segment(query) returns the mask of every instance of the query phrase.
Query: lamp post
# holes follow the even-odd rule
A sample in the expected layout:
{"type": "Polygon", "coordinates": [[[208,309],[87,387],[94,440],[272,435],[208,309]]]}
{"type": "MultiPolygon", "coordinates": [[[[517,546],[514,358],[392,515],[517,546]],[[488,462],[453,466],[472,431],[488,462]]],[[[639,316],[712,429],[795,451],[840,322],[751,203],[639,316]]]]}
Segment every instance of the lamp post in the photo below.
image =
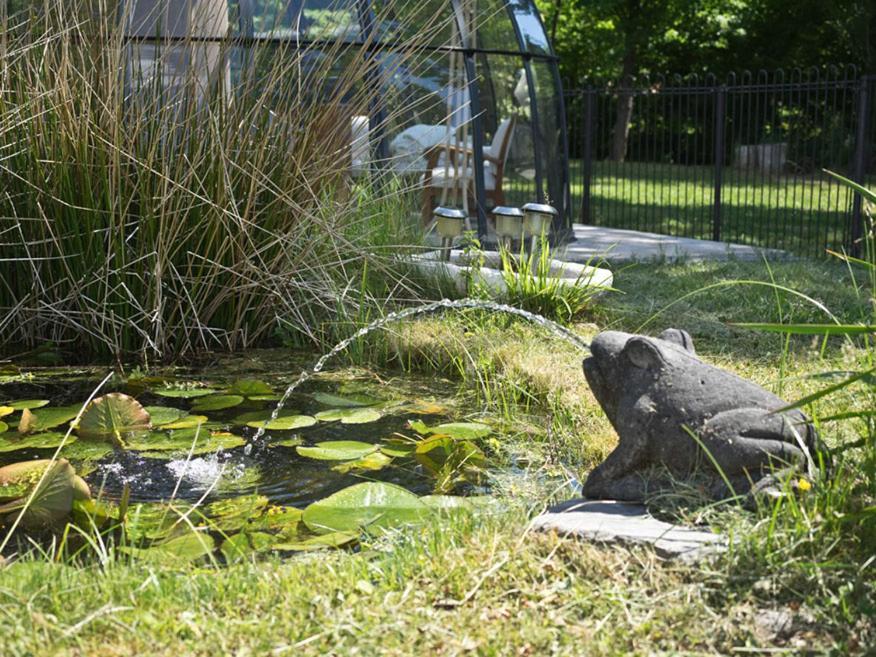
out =
{"type": "Polygon", "coordinates": [[[458,209],[439,206],[433,210],[433,216],[436,222],[437,231],[442,238],[442,259],[446,261],[450,261],[451,250],[453,239],[462,235],[465,223],[467,217],[466,213],[458,209]]]}
{"type": "Polygon", "coordinates": [[[495,206],[492,211],[495,221],[495,230],[501,244],[510,249],[513,240],[521,239],[523,234],[523,228],[524,214],[521,209],[507,206],[495,206]]]}

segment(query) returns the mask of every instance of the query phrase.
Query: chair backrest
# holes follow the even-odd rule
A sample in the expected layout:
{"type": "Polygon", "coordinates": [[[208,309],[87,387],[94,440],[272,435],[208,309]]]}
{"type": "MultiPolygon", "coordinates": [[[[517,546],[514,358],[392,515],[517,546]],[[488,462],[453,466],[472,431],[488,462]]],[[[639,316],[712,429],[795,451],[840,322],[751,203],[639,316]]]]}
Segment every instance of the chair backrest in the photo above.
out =
{"type": "Polygon", "coordinates": [[[514,129],[515,117],[511,117],[502,120],[496,130],[490,148],[490,154],[497,160],[504,165],[508,155],[511,139],[514,129]]]}
{"type": "Polygon", "coordinates": [[[351,159],[351,163],[354,170],[367,168],[370,152],[370,136],[369,117],[362,115],[355,115],[350,118],[351,128],[350,151],[351,159]]]}

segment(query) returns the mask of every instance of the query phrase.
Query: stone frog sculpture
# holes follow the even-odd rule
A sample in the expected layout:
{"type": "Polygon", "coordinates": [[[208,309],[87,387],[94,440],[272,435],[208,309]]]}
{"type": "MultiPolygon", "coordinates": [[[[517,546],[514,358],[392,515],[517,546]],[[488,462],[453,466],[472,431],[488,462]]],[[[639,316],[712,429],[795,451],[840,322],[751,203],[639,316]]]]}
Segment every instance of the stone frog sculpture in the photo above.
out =
{"type": "Polygon", "coordinates": [[[591,356],[583,361],[584,374],[597,399],[619,436],[619,445],[589,476],[582,491],[586,497],[638,501],[668,486],[668,477],[660,481],[643,476],[653,466],[663,466],[673,478],[684,478],[695,472],[707,474],[707,493],[716,498],[749,492],[755,484],[769,480],[771,472],[792,466],[806,471],[813,467],[817,446],[817,432],[804,414],[797,410],[775,413],[788,404],[760,386],[705,363],[696,357],[691,336],[683,330],[669,329],[656,338],[611,331],[600,333],[591,344],[591,356]],[[725,476],[720,476],[714,464],[721,468],[725,476]]]}

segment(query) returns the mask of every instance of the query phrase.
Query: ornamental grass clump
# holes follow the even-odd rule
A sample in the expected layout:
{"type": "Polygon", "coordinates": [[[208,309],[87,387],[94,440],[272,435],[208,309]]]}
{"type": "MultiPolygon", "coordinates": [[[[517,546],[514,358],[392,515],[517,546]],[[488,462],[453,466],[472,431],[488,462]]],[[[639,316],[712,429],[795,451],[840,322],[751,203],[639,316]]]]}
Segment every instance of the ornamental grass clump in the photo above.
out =
{"type": "MultiPolygon", "coordinates": [[[[399,67],[415,76],[425,57],[412,46],[396,43],[394,60],[377,68],[368,43],[330,42],[318,51],[289,42],[243,46],[230,37],[219,41],[219,60],[233,63],[208,79],[191,74],[170,87],[130,63],[137,46],[125,40],[116,3],[46,0],[28,11],[5,18],[0,105],[0,330],[3,350],[25,349],[52,341],[79,355],[165,360],[208,350],[246,348],[273,334],[281,318],[284,332],[314,343],[327,338],[320,327],[335,320],[339,304],[352,313],[374,295],[343,293],[362,282],[364,265],[385,290],[409,292],[399,281],[391,255],[404,237],[398,222],[407,216],[396,184],[374,185],[375,176],[355,177],[351,165],[351,117],[364,115],[399,67]]],[[[421,35],[444,31],[449,17],[420,15],[421,35]]],[[[175,42],[155,55],[157,71],[182,49],[202,46],[175,42]]],[[[444,105],[435,94],[426,104],[444,105]]],[[[382,121],[398,121],[391,111],[382,121]]]]}

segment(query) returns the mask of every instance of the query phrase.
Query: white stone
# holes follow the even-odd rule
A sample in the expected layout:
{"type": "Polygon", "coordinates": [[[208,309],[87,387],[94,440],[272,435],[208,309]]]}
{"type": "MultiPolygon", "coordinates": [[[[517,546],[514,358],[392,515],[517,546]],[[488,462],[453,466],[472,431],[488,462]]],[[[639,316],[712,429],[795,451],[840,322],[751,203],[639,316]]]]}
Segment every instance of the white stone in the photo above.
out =
{"type": "Polygon", "coordinates": [[[553,507],[532,521],[532,528],[541,531],[551,531],[595,542],[650,545],[662,556],[669,558],[679,558],[686,563],[692,563],[706,556],[726,549],[727,541],[722,535],[660,521],[651,516],[643,505],[625,503],[612,500],[594,500],[576,499],[553,507]]]}

